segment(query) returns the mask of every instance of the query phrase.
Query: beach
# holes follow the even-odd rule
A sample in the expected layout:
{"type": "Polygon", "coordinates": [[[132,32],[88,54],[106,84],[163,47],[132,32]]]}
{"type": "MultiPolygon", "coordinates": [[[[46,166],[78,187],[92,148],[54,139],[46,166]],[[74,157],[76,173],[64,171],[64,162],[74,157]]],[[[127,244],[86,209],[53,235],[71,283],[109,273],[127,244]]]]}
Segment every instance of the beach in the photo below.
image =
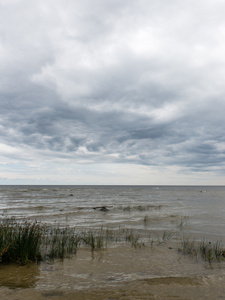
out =
{"type": "Polygon", "coordinates": [[[225,299],[224,293],[225,263],[222,259],[209,259],[202,257],[200,250],[193,251],[204,241],[206,245],[215,245],[219,241],[222,248],[224,241],[224,229],[225,225],[224,212],[225,206],[224,201],[225,189],[221,187],[195,187],[117,186],[111,187],[57,186],[1,186],[0,190],[1,200],[1,221],[8,219],[15,219],[21,222],[37,220],[47,226],[75,227],[77,231],[101,228],[109,228],[114,232],[130,230],[137,238],[135,243],[121,239],[110,241],[100,249],[92,249],[83,245],[78,250],[76,254],[64,259],[45,260],[39,263],[29,263],[23,267],[17,264],[0,264],[0,287],[1,299],[98,299],[225,299]],[[109,211],[103,212],[92,208],[98,206],[110,206],[109,211]],[[193,243],[192,252],[184,248],[184,241],[193,243]]]}

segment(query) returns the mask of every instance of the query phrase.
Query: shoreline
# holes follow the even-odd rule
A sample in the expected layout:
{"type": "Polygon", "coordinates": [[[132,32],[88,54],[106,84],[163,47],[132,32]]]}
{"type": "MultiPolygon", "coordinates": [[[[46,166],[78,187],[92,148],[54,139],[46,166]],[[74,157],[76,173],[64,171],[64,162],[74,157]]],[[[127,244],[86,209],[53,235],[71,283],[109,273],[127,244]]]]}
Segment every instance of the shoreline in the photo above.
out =
{"type": "Polygon", "coordinates": [[[156,245],[151,249],[147,248],[133,248],[126,244],[119,244],[113,247],[93,252],[86,248],[82,248],[73,257],[63,260],[57,259],[52,262],[42,262],[39,264],[30,264],[26,266],[10,265],[0,265],[0,287],[1,299],[5,300],[24,299],[42,300],[47,299],[64,299],[68,300],[77,299],[91,299],[95,300],[112,299],[148,299],[171,299],[171,297],[178,299],[199,299],[204,296],[204,299],[217,299],[217,295],[221,299],[225,299],[224,292],[225,264],[216,262],[211,266],[205,261],[201,262],[190,256],[181,256],[176,250],[174,246],[174,241],[162,244],[156,245]],[[184,298],[184,294],[190,296],[184,298]]]}

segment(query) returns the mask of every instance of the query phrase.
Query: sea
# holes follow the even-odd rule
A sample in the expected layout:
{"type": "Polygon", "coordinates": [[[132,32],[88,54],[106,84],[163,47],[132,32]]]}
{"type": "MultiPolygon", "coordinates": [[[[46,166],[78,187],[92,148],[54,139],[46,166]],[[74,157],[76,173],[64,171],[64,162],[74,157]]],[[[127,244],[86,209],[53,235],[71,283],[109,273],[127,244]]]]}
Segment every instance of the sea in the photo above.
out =
{"type": "Polygon", "coordinates": [[[132,230],[140,239],[140,248],[121,243],[110,245],[104,250],[91,253],[90,249],[82,249],[73,257],[69,259],[44,262],[23,267],[16,265],[0,265],[0,299],[129,299],[225,299],[225,262],[207,262],[196,256],[192,257],[183,255],[179,250],[183,238],[189,241],[225,245],[225,186],[115,186],[35,185],[0,185],[0,221],[11,220],[24,221],[28,220],[40,222],[46,226],[71,227],[81,231],[87,229],[107,228],[132,230]],[[153,241],[147,247],[148,241],[153,241]]]}

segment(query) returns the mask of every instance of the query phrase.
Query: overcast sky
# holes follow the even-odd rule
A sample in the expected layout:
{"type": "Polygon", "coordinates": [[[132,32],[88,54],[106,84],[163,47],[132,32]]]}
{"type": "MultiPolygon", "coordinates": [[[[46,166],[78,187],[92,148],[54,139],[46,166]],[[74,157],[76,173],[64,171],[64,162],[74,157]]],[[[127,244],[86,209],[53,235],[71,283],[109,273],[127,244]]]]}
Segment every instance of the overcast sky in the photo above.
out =
{"type": "Polygon", "coordinates": [[[0,184],[205,184],[225,184],[225,3],[221,0],[47,0],[0,0],[0,184]]]}

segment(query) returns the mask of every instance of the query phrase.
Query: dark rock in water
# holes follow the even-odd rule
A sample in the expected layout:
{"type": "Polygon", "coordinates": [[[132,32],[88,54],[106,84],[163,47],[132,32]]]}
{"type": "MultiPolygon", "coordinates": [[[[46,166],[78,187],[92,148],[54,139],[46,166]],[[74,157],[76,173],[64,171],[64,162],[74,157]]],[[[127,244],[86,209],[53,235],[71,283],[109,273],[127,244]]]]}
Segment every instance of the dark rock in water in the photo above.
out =
{"type": "Polygon", "coordinates": [[[110,210],[108,209],[104,206],[100,207],[94,207],[95,210],[106,212],[110,210]]]}
{"type": "Polygon", "coordinates": [[[105,207],[103,207],[99,210],[102,211],[108,211],[110,210],[105,207]]]}
{"type": "Polygon", "coordinates": [[[73,194],[71,194],[68,196],[73,196],[73,194]]]}

